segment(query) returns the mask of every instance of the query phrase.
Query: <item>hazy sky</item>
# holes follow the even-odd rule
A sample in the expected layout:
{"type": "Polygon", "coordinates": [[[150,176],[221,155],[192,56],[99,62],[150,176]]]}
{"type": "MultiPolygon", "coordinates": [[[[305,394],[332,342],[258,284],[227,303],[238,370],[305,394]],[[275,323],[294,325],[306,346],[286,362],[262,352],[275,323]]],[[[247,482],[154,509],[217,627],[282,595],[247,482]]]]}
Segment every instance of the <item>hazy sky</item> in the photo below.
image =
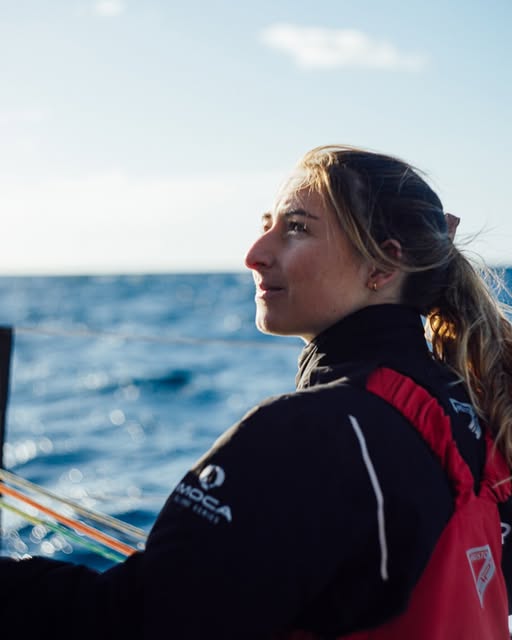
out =
{"type": "Polygon", "coordinates": [[[278,185],[305,150],[320,144],[339,142],[364,146],[403,157],[428,173],[448,210],[462,217],[461,236],[483,231],[474,248],[491,263],[512,264],[512,225],[509,194],[512,181],[512,38],[512,2],[508,0],[386,0],[315,0],[201,1],[145,0],[0,0],[0,208],[3,230],[0,257],[0,273],[125,272],[243,269],[243,254],[258,230],[261,212],[270,206],[278,185]]]}

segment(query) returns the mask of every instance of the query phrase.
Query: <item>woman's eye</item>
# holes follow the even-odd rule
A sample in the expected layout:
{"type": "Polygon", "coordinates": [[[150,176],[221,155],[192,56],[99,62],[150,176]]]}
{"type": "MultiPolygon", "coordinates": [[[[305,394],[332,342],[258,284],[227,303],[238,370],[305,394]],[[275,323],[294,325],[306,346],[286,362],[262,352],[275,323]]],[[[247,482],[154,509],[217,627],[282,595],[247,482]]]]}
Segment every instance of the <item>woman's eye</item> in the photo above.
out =
{"type": "Polygon", "coordinates": [[[295,233],[305,233],[307,230],[306,224],[303,222],[295,220],[289,220],[288,223],[288,232],[295,233]]]}

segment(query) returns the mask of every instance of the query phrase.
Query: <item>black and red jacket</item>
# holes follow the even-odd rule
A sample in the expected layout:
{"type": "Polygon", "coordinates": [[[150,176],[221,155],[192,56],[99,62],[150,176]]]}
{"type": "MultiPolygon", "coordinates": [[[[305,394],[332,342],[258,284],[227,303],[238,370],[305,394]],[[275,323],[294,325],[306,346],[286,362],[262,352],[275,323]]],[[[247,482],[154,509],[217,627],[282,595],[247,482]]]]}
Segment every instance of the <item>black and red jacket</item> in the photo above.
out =
{"type": "MultiPolygon", "coordinates": [[[[175,488],[152,529],[145,552],[100,575],[84,568],[44,559],[0,562],[0,603],[2,623],[26,634],[51,632],[52,637],[139,638],[264,640],[298,632],[319,639],[396,637],[368,634],[370,630],[383,630],[412,610],[428,576],[427,591],[434,587],[438,551],[463,497],[478,495],[507,500],[508,484],[492,494],[490,478],[505,473],[500,462],[490,468],[485,432],[472,411],[462,384],[446,369],[433,360],[424,339],[422,322],[414,310],[396,304],[365,308],[331,327],[303,350],[297,380],[297,392],[269,399],[254,409],[222,436],[175,488]],[[457,469],[462,470],[462,485],[409,415],[372,386],[383,368],[401,376],[398,388],[417,390],[436,406],[436,416],[442,415],[442,438],[460,458],[457,469]],[[30,602],[31,617],[25,616],[30,602]]],[[[495,576],[483,590],[484,601],[498,597],[499,632],[504,625],[504,588],[497,544],[502,533],[494,504],[489,507],[495,515],[487,531],[492,541],[460,548],[475,553],[460,560],[460,570],[469,572],[462,601],[445,585],[430,612],[438,636],[412,636],[454,640],[454,621],[464,615],[473,621],[489,556],[478,548],[490,545],[495,576]]],[[[508,501],[502,507],[503,532],[507,534],[512,523],[508,501]]],[[[512,558],[506,536],[503,560],[506,574],[512,558]]],[[[424,615],[411,624],[425,625],[424,615]]]]}
{"type": "MultiPolygon", "coordinates": [[[[472,430],[485,440],[486,456],[480,487],[475,491],[473,475],[461,456],[452,435],[449,418],[435,398],[411,379],[385,367],[380,367],[372,372],[367,380],[366,389],[386,401],[405,417],[425,441],[444,469],[450,481],[454,497],[454,512],[438,541],[424,571],[414,588],[404,611],[373,627],[337,637],[344,640],[443,640],[449,638],[499,640],[509,640],[507,590],[501,566],[502,558],[502,535],[498,504],[507,502],[511,495],[510,472],[502,456],[496,450],[489,435],[481,432],[478,422],[472,423],[472,430]]],[[[384,497],[367,448],[364,434],[354,416],[350,416],[376,495],[375,503],[381,549],[381,576],[383,581],[389,580],[384,497]]],[[[320,637],[316,632],[296,629],[276,636],[276,640],[315,640],[320,637]]]]}

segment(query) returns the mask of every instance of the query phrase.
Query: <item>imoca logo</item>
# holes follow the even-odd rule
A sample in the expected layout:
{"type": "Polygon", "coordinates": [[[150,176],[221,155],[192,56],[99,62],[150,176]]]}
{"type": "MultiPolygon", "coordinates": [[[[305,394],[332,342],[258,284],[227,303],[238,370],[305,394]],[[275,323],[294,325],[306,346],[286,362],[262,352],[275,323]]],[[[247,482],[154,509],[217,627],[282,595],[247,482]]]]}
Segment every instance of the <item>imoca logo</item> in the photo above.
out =
{"type": "Polygon", "coordinates": [[[199,476],[199,481],[202,488],[206,491],[218,487],[222,485],[225,479],[225,474],[224,470],[220,467],[216,465],[207,465],[203,470],[199,476]]]}

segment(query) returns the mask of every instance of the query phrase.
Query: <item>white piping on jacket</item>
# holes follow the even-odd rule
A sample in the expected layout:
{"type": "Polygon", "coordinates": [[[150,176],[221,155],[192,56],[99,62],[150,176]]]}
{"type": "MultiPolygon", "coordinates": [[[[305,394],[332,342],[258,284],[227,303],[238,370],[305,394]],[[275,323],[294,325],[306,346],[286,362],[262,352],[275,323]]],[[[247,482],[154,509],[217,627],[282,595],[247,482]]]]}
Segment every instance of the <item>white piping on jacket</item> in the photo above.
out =
{"type": "Polygon", "coordinates": [[[380,571],[383,581],[387,581],[389,577],[387,568],[388,554],[387,543],[385,530],[384,501],[382,491],[372,462],[367,448],[366,441],[356,418],[350,415],[348,417],[359,442],[363,459],[377,500],[377,515],[379,535],[379,541],[381,552],[381,562],[380,571]]]}

